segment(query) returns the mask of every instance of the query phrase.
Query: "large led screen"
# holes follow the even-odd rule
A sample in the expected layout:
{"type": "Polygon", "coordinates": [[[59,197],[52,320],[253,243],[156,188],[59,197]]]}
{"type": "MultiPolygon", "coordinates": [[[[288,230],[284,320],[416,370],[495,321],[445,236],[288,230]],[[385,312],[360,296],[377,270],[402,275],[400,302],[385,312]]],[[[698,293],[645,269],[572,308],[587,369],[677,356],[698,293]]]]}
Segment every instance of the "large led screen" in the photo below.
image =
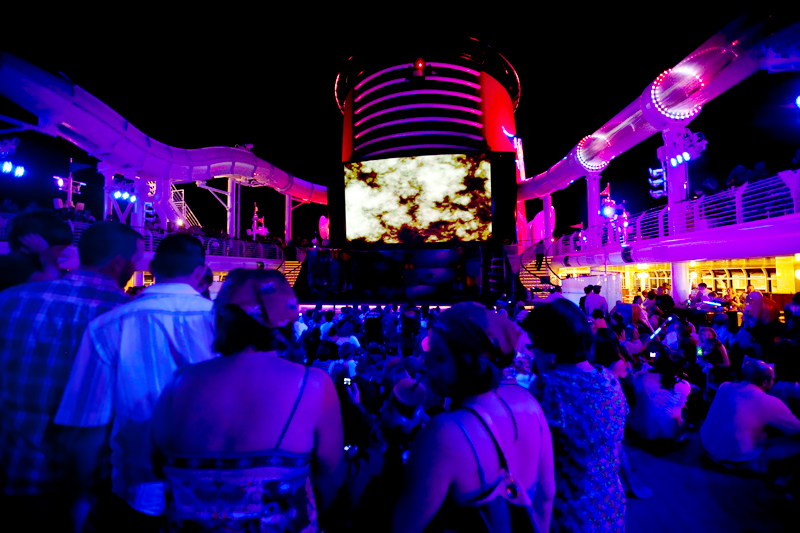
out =
{"type": "Polygon", "coordinates": [[[488,241],[492,234],[491,164],[486,155],[445,154],[441,155],[407,157],[347,163],[345,169],[344,207],[345,211],[346,240],[355,243],[405,244],[488,241]]]}

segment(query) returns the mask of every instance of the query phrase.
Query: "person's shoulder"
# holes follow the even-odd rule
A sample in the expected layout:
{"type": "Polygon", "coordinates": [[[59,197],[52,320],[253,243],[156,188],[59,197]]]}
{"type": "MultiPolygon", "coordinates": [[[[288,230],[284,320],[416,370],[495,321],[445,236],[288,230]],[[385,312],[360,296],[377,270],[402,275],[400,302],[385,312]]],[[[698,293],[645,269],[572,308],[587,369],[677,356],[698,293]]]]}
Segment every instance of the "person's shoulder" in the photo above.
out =
{"type": "Polygon", "coordinates": [[[498,395],[512,407],[514,411],[518,410],[530,414],[538,414],[542,411],[541,407],[531,391],[517,384],[510,384],[499,387],[497,391],[498,395]]]}

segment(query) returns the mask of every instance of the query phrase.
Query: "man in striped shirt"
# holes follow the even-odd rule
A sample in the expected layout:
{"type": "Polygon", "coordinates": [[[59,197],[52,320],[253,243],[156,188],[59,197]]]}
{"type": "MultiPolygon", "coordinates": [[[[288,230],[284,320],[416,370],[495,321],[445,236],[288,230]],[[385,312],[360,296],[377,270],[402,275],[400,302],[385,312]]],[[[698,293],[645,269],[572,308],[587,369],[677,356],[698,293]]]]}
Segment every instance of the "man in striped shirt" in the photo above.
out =
{"type": "MultiPolygon", "coordinates": [[[[212,303],[196,290],[206,272],[204,248],[199,240],[187,234],[171,234],[161,242],[150,265],[157,283],[146,289],[133,301],[91,322],[84,335],[56,419],[57,424],[85,427],[112,425],[110,441],[112,452],[112,503],[115,508],[110,514],[118,527],[124,525],[138,531],[157,530],[163,526],[164,484],[153,474],[150,458],[150,420],[159,395],[179,367],[212,358],[213,326],[212,303]]],[[[81,468],[91,470],[97,467],[89,463],[81,468]]]]}
{"type": "Polygon", "coordinates": [[[4,510],[26,518],[25,527],[31,530],[60,530],[68,519],[66,495],[69,491],[65,469],[71,459],[66,451],[75,446],[74,438],[86,436],[54,425],[53,421],[69,376],[80,340],[90,321],[129,300],[122,289],[134,272],[136,263],[143,255],[144,245],[141,235],[130,227],[114,222],[102,222],[83,231],[79,245],[80,267],[66,274],[62,279],[23,284],[0,292],[0,449],[0,468],[4,510]],[[50,509],[50,513],[41,513],[33,509],[50,509]]]}

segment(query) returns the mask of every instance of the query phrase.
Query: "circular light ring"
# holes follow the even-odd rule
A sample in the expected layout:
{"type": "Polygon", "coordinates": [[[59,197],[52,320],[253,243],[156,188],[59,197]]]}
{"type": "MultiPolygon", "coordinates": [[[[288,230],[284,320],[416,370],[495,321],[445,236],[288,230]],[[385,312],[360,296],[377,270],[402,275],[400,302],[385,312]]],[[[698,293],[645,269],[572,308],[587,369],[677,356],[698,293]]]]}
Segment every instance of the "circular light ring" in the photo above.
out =
{"type": "MultiPolygon", "coordinates": [[[[681,121],[696,116],[702,109],[702,105],[698,104],[688,111],[677,113],[667,110],[659,101],[659,91],[664,80],[670,73],[673,69],[668,69],[659,75],[651,85],[651,89],[650,92],[652,101],[656,109],[664,116],[672,120],[681,121]]],[[[703,81],[698,78],[702,82],[703,81]]]]}
{"type": "Polygon", "coordinates": [[[603,169],[609,165],[609,161],[604,161],[598,164],[593,164],[584,159],[582,152],[584,145],[591,139],[595,137],[592,134],[583,138],[578,144],[576,148],[576,156],[581,165],[587,169],[591,171],[598,171],[603,169]]]}

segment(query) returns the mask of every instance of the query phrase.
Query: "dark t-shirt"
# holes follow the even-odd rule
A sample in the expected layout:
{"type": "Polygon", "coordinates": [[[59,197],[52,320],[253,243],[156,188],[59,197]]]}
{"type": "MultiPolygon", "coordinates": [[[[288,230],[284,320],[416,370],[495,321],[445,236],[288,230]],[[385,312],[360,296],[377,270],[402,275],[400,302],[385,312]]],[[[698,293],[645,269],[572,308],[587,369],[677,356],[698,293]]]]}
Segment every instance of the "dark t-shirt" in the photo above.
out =
{"type": "Polygon", "coordinates": [[[668,311],[672,309],[675,305],[674,299],[668,294],[660,295],[656,297],[656,303],[657,307],[663,311],[668,311]]]}
{"type": "Polygon", "coordinates": [[[22,255],[10,255],[0,255],[0,291],[27,282],[31,275],[40,270],[41,266],[37,259],[22,255]]]}

